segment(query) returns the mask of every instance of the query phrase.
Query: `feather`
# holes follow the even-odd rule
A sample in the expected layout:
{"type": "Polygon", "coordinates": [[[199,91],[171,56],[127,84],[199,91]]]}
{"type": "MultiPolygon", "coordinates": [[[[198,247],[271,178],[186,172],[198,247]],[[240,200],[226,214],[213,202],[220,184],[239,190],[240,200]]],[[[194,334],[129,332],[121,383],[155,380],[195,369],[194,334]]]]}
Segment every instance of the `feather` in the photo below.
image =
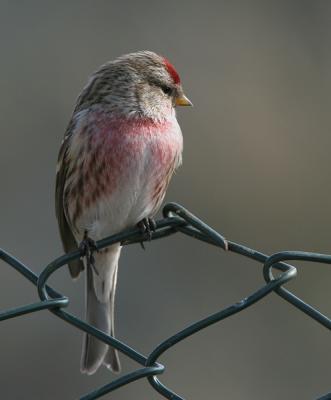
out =
{"type": "MultiPolygon", "coordinates": [[[[66,177],[68,168],[68,164],[66,158],[67,152],[68,150],[69,136],[66,136],[61,146],[58,159],[56,179],[55,200],[56,215],[58,221],[60,234],[64,250],[66,253],[77,250],[78,248],[76,241],[67,219],[64,207],[64,190],[66,182],[66,177]]],[[[84,267],[82,260],[76,259],[68,263],[69,270],[72,278],[77,278],[84,267]]]]}

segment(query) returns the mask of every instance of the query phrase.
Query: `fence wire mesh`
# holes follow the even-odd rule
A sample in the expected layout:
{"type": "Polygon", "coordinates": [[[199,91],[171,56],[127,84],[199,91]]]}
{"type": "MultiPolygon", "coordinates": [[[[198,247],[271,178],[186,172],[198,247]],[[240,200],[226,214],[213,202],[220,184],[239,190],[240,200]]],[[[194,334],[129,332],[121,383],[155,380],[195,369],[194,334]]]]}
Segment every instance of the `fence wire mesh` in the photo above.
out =
{"type": "MultiPolygon", "coordinates": [[[[297,268],[284,261],[297,260],[331,264],[331,255],[299,251],[287,251],[279,252],[269,256],[250,248],[228,240],[183,207],[175,203],[168,203],[163,210],[163,219],[157,221],[155,231],[151,237],[137,229],[131,229],[98,241],[95,247],[99,250],[115,243],[125,245],[164,238],[179,232],[193,238],[254,260],[263,265],[262,273],[266,284],[242,300],[189,326],[160,343],[149,355],[145,356],[125,343],[104,333],[64,310],[69,303],[69,299],[49,286],[47,282],[49,278],[55,271],[64,266],[70,261],[84,256],[82,249],[62,256],[48,264],[39,276],[34,273],[26,266],[14,257],[0,248],[0,258],[16,270],[37,287],[40,301],[5,311],[0,312],[0,321],[2,321],[22,315],[47,309],[64,321],[114,347],[140,365],[138,369],[112,381],[80,397],[81,400],[94,400],[116,390],[121,387],[139,379],[147,378],[152,387],[166,399],[177,400],[185,400],[161,382],[158,377],[164,372],[165,368],[158,360],[161,355],[176,344],[199,331],[246,309],[273,292],[331,331],[331,320],[316,309],[305,302],[283,286],[297,275],[297,268]],[[273,275],[273,270],[279,270],[277,276],[273,275]]],[[[331,398],[330,392],[316,400],[327,400],[331,398]]]]}

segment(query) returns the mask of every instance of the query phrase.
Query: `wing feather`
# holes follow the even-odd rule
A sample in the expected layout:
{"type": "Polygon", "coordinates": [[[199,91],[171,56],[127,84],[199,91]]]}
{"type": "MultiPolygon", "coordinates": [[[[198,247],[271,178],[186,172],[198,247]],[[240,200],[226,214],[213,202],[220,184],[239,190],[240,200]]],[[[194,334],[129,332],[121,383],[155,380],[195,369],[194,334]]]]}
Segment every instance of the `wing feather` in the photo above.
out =
{"type": "MultiPolygon", "coordinates": [[[[71,228],[66,216],[64,205],[64,191],[68,169],[68,162],[67,158],[68,148],[72,131],[69,125],[67,132],[60,149],[59,154],[57,167],[56,180],[55,200],[56,214],[59,226],[60,234],[64,250],[67,253],[78,249],[77,243],[74,236],[71,228]]],[[[70,273],[73,278],[77,278],[84,267],[82,260],[77,259],[68,263],[70,273]]]]}

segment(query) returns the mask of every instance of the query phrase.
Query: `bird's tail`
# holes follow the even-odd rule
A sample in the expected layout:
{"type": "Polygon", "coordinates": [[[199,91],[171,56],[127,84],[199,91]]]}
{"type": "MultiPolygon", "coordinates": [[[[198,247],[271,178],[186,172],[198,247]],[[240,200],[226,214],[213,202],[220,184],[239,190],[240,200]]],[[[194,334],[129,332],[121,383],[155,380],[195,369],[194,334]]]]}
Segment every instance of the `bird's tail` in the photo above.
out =
{"type": "MultiPolygon", "coordinates": [[[[94,254],[95,261],[93,267],[86,267],[86,319],[88,323],[107,334],[114,336],[114,304],[117,278],[118,264],[121,248],[120,244],[115,244],[106,249],[106,251],[94,254]]],[[[89,374],[93,374],[103,364],[114,372],[120,372],[120,363],[118,353],[115,349],[111,347],[92,336],[84,333],[81,363],[81,372],[89,374]]]]}

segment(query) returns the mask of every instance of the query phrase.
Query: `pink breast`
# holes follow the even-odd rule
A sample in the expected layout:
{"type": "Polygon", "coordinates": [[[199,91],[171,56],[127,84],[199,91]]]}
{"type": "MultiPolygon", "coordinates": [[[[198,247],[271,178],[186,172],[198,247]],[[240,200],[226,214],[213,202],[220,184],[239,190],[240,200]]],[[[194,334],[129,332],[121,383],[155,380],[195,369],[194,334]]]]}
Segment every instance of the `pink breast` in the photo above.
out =
{"type": "MultiPolygon", "coordinates": [[[[82,138],[85,142],[84,161],[81,171],[80,187],[82,192],[79,200],[87,209],[100,199],[106,196],[110,196],[116,191],[133,168],[137,168],[137,163],[142,162],[147,146],[151,158],[149,175],[148,179],[151,193],[152,202],[158,202],[163,195],[172,174],[176,160],[181,151],[181,142],[173,132],[172,122],[168,121],[162,122],[157,122],[147,119],[132,119],[128,120],[120,119],[110,119],[104,115],[94,116],[93,130],[81,132],[82,138]]],[[[79,217],[80,213],[76,213],[75,220],[79,217]]]]}

